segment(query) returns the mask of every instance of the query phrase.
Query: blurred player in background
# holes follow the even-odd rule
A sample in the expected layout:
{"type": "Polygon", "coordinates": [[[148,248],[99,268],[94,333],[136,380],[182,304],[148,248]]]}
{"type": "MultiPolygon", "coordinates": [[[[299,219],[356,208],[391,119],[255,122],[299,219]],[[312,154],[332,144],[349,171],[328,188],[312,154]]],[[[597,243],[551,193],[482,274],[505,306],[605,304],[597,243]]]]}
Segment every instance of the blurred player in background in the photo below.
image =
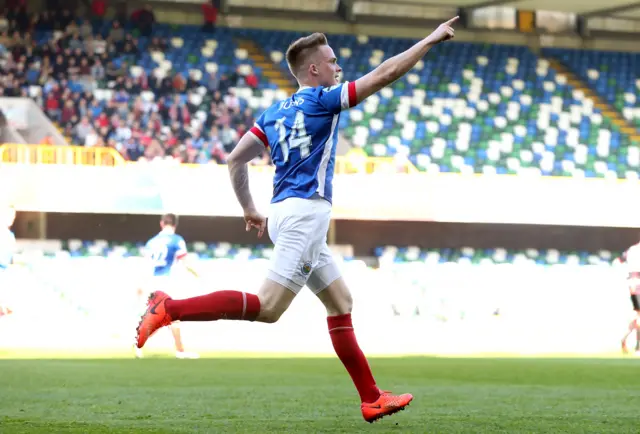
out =
{"type": "MultiPolygon", "coordinates": [[[[153,271],[151,279],[145,283],[139,291],[139,296],[146,300],[153,291],[175,289],[180,287],[180,283],[174,273],[176,264],[183,264],[193,275],[197,274],[184,263],[187,253],[185,240],[176,233],[178,218],[175,214],[164,214],[160,221],[161,231],[147,242],[145,249],[145,257],[152,263],[153,271]]],[[[180,359],[190,359],[199,358],[198,354],[184,351],[179,321],[174,321],[169,325],[174,339],[176,351],[176,357],[180,359]]],[[[143,356],[141,348],[135,347],[136,355],[139,359],[143,356]]]]}
{"type": "Polygon", "coordinates": [[[436,44],[453,38],[455,18],[442,24],[431,34],[404,52],[385,61],[370,73],[353,82],[339,83],[340,65],[324,34],[318,33],[298,39],[288,48],[286,56],[289,67],[301,88],[289,98],[270,107],[258,118],[254,126],[240,140],[228,159],[231,181],[238,200],[243,208],[247,231],[256,228],[260,238],[265,231],[266,220],[256,209],[248,184],[248,163],[269,147],[276,168],[269,220],[269,235],[276,246],[267,277],[257,295],[238,291],[219,291],[203,296],[176,301],[160,290],[150,297],[148,308],[138,327],[138,348],[142,347],[154,331],[177,320],[189,321],[240,320],[276,323],[305,284],[326,307],[329,333],[336,353],[350,375],[359,393],[363,418],[369,423],[403,409],[414,399],[411,394],[394,395],[378,388],[366,359],[357,342],[351,318],[352,297],[327,244],[327,234],[331,217],[332,185],[340,112],[354,106],[405,75],[436,44]]]}
{"type": "Polygon", "coordinates": [[[0,317],[12,313],[11,307],[6,305],[8,298],[7,291],[13,290],[7,282],[6,271],[12,263],[16,245],[16,239],[14,233],[10,230],[13,224],[16,216],[15,208],[10,206],[0,213],[0,317]]]}
{"type": "Polygon", "coordinates": [[[634,330],[636,333],[636,343],[635,350],[637,355],[640,355],[640,242],[630,247],[618,260],[621,263],[626,264],[627,268],[627,281],[632,305],[635,313],[633,318],[630,322],[621,343],[623,353],[628,354],[627,340],[634,330]]]}

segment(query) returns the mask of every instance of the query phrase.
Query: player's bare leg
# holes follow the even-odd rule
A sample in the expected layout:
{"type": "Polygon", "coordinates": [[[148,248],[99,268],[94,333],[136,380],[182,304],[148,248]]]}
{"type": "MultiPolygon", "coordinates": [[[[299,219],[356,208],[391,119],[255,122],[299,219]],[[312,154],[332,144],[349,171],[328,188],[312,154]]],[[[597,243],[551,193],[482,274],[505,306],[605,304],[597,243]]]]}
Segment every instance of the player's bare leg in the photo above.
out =
{"type": "Polygon", "coordinates": [[[185,352],[184,346],[181,335],[181,329],[179,321],[174,321],[169,326],[174,340],[176,351],[176,358],[181,359],[196,359],[200,357],[199,354],[192,352],[185,352]]]}
{"type": "Polygon", "coordinates": [[[184,352],[184,346],[182,340],[181,334],[180,325],[179,321],[175,321],[169,326],[174,339],[176,351],[179,352],[184,352]]]}
{"type": "Polygon", "coordinates": [[[343,278],[339,277],[316,295],[327,309],[329,333],[336,353],[347,370],[360,395],[361,401],[361,409],[364,419],[368,422],[373,422],[385,416],[393,414],[404,409],[413,399],[412,394],[393,395],[389,392],[380,390],[377,386],[367,360],[357,342],[351,318],[351,314],[353,303],[351,294],[343,278]]]}
{"type": "Polygon", "coordinates": [[[175,321],[214,321],[223,319],[253,321],[268,323],[275,323],[289,306],[295,297],[294,293],[285,287],[267,278],[257,295],[239,291],[217,291],[206,295],[180,300],[173,300],[166,293],[159,291],[152,293],[148,300],[147,309],[141,319],[137,329],[136,346],[142,348],[150,336],[162,327],[166,326],[175,321]]]}
{"type": "Polygon", "coordinates": [[[628,347],[626,342],[631,334],[635,331],[636,337],[636,352],[638,352],[640,348],[640,313],[636,312],[633,320],[629,323],[627,331],[621,340],[621,344],[622,350],[625,355],[629,353],[628,347]]]}

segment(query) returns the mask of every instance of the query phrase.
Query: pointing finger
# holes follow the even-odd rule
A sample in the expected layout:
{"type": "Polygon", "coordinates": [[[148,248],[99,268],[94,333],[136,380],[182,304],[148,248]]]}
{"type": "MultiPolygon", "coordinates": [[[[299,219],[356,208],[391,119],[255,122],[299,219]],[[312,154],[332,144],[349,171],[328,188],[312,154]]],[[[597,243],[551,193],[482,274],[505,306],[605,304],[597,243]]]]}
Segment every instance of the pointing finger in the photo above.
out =
{"type": "Polygon", "coordinates": [[[457,16],[451,19],[444,23],[447,25],[451,25],[459,20],[459,16],[457,16]]]}

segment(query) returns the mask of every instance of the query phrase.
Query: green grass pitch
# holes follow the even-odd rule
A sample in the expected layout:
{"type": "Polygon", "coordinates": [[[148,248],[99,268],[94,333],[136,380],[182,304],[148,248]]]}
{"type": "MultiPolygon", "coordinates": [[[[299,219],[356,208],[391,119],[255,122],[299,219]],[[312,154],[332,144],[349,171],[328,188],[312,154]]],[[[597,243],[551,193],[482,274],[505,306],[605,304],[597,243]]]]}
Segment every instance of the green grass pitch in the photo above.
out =
{"type": "Polygon", "coordinates": [[[38,358],[34,356],[18,359],[10,352],[0,353],[0,433],[222,433],[330,433],[349,432],[380,433],[637,433],[640,428],[640,361],[632,358],[440,358],[436,357],[372,358],[371,364],[381,388],[414,393],[415,400],[408,409],[371,425],[361,419],[357,395],[343,367],[336,358],[288,357],[214,357],[197,360],[177,360],[155,356],[140,360],[121,358],[38,358]]]}

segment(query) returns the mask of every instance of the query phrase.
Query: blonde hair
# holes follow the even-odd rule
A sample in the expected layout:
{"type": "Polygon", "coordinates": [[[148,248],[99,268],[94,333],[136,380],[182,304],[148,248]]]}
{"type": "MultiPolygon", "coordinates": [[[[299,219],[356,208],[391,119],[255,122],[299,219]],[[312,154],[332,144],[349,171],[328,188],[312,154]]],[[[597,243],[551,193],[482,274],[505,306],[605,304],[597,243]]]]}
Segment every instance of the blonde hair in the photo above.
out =
{"type": "Polygon", "coordinates": [[[286,58],[290,71],[296,78],[298,77],[299,69],[303,66],[310,54],[313,54],[319,46],[328,45],[327,37],[322,33],[313,33],[313,34],[300,38],[293,42],[288,48],[286,54],[286,58]]]}

